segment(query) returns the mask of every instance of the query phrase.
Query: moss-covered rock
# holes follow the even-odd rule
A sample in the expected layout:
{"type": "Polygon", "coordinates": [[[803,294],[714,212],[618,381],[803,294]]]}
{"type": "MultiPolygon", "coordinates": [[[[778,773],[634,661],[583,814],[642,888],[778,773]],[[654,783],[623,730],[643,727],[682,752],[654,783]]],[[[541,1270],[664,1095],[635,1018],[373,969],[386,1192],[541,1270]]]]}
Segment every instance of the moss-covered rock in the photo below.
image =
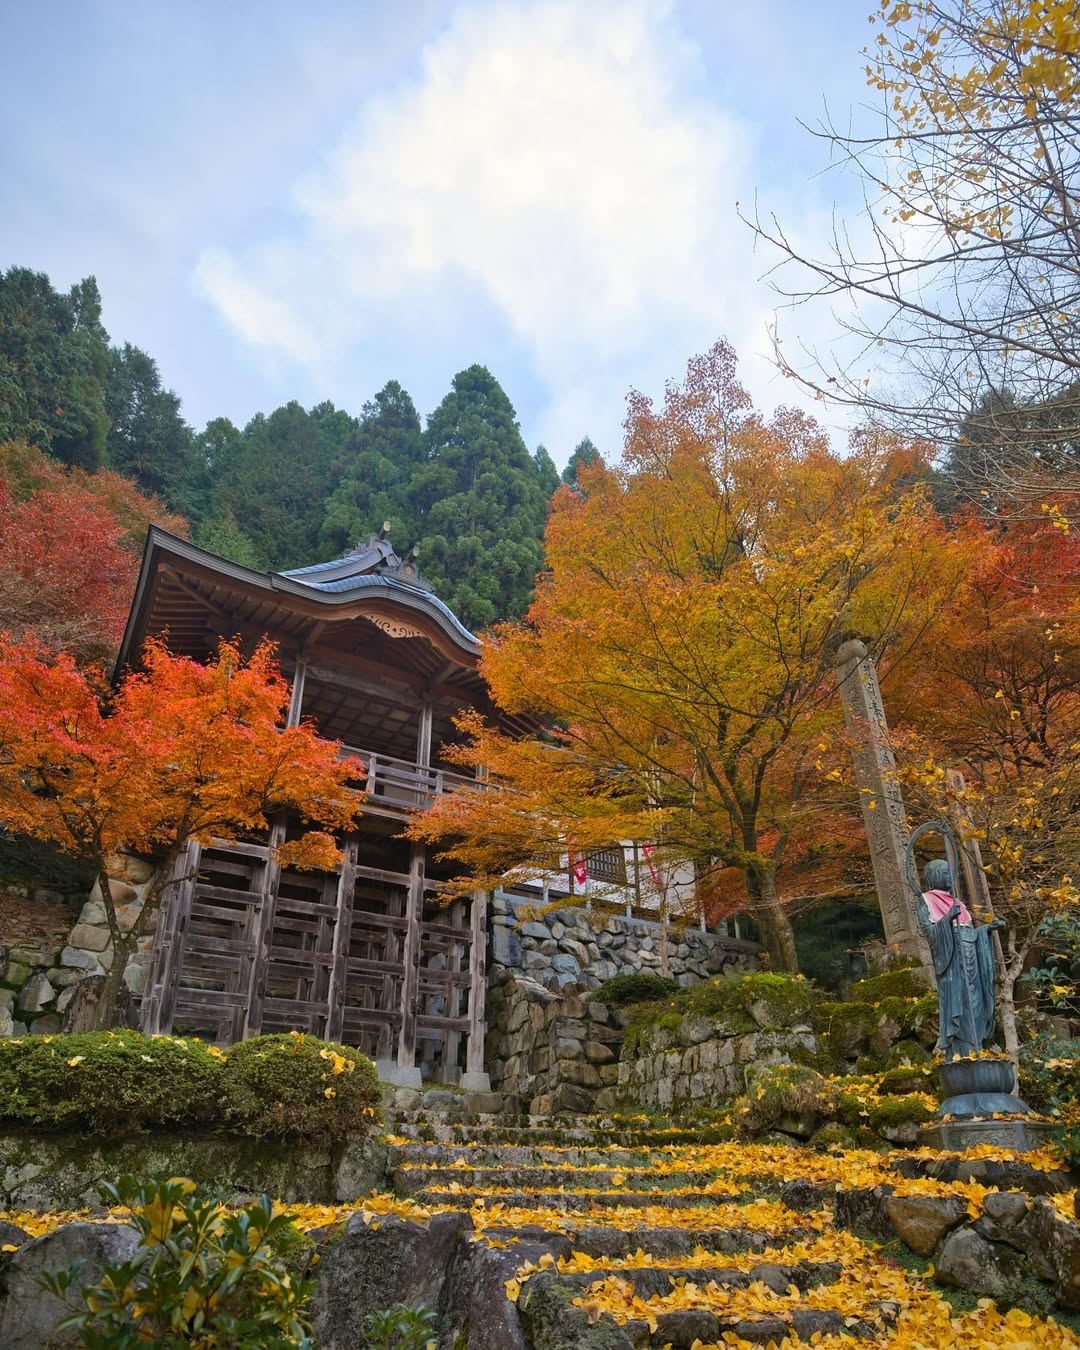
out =
{"type": "Polygon", "coordinates": [[[810,1146],[816,1150],[824,1152],[836,1150],[849,1150],[859,1146],[855,1131],[839,1122],[829,1122],[819,1128],[809,1140],[810,1146]]]}
{"type": "Polygon", "coordinates": [[[905,1065],[901,1064],[883,1073],[880,1082],[880,1091],[891,1096],[901,1096],[913,1093],[937,1093],[937,1074],[932,1064],[924,1065],[905,1065]]]}
{"type": "Polygon", "coordinates": [[[832,1053],[840,1060],[853,1060],[867,1050],[871,1036],[877,1024],[874,1008],[864,1003],[846,1003],[822,1002],[813,1009],[813,1025],[819,1036],[823,1037],[832,1053]]]}
{"type": "Polygon", "coordinates": [[[908,966],[897,966],[881,974],[869,977],[853,985],[850,994],[851,1001],[880,1004],[885,998],[921,999],[931,986],[926,973],[922,967],[908,966]]]}
{"type": "Polygon", "coordinates": [[[835,1108],[836,1088],[825,1076],[810,1068],[791,1064],[780,1064],[761,1069],[750,1082],[746,1096],[739,1100],[735,1113],[736,1124],[747,1132],[755,1134],[773,1128],[785,1129],[784,1121],[799,1120],[800,1128],[791,1132],[810,1136],[822,1119],[830,1118],[835,1108]]]}
{"type": "Polygon", "coordinates": [[[904,1065],[932,1065],[934,1056],[919,1041],[909,1038],[897,1042],[891,1049],[887,1057],[885,1067],[891,1069],[904,1065]]]}

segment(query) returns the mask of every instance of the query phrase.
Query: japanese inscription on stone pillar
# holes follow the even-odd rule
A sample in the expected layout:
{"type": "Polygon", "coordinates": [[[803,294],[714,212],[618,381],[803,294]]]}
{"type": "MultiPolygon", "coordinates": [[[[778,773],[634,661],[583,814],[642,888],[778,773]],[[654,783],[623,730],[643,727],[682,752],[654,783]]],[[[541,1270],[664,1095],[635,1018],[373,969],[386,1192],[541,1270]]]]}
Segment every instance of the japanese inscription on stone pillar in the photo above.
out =
{"type": "Polygon", "coordinates": [[[914,911],[915,900],[905,879],[905,854],[909,831],[875,667],[863,643],[856,639],[843,643],[837,655],[838,679],[847,730],[851,739],[854,767],[887,945],[928,964],[930,957],[914,911]]]}

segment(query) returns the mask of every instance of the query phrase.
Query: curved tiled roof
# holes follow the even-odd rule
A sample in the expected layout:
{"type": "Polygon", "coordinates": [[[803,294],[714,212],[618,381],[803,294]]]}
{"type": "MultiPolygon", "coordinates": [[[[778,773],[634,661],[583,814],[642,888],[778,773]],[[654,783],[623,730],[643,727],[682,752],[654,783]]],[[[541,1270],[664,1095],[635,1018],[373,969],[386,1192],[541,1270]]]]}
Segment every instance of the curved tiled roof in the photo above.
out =
{"type": "Polygon", "coordinates": [[[190,565],[226,586],[232,584],[252,593],[280,597],[280,602],[287,605],[289,595],[335,609],[354,600],[376,600],[381,599],[428,617],[473,667],[482,647],[478,638],[465,627],[449,607],[421,582],[411,558],[402,563],[386,539],[375,538],[346,557],[289,571],[263,572],[227,560],[151,525],[148,534],[142,569],[120,656],[119,669],[141,645],[143,610],[156,573],[164,564],[181,570],[190,565]]]}

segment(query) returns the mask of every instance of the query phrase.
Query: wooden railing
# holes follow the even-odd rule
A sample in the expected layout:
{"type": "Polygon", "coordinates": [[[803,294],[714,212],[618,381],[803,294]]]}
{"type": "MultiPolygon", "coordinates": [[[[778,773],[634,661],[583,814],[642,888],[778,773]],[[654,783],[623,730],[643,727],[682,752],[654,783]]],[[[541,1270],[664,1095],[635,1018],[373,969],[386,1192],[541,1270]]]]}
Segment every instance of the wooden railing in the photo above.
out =
{"type": "Polygon", "coordinates": [[[476,779],[437,767],[424,767],[413,762],[357,747],[343,745],[341,751],[342,757],[358,757],[364,765],[366,772],[364,790],[373,805],[381,805],[393,810],[427,809],[436,797],[463,787],[476,786],[476,779]]]}

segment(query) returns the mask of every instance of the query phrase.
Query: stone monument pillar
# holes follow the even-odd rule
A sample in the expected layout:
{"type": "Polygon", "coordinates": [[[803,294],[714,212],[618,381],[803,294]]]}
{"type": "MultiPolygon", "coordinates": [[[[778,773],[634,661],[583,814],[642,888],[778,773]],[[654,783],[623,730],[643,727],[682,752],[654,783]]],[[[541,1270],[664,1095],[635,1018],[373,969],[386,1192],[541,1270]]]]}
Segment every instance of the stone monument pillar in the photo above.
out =
{"type": "Polygon", "coordinates": [[[856,638],[843,643],[837,654],[837,673],[846,726],[852,742],[853,761],[887,945],[901,955],[915,958],[932,970],[927,943],[915,916],[915,899],[905,878],[905,854],[909,831],[875,667],[864,644],[856,638]]]}

